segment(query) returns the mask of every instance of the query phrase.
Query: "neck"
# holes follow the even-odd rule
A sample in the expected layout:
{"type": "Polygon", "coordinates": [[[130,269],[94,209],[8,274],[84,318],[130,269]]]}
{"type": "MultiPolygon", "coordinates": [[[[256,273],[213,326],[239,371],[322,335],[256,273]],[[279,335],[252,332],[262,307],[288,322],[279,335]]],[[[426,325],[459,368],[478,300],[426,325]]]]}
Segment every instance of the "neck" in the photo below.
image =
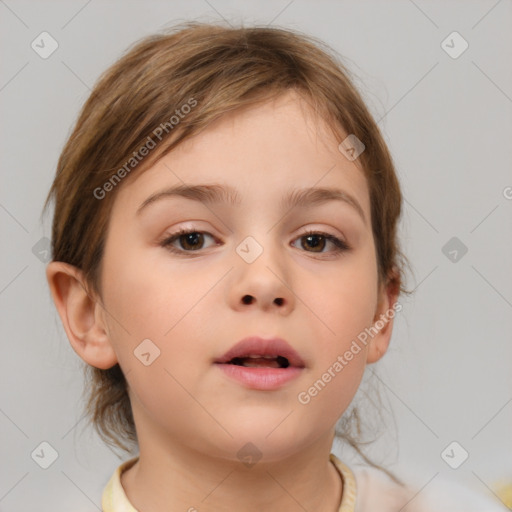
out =
{"type": "Polygon", "coordinates": [[[198,452],[192,447],[166,438],[165,442],[157,436],[139,436],[139,461],[122,475],[121,482],[129,501],[139,511],[165,512],[172,510],[199,512],[243,510],[249,512],[265,510],[269,512],[282,511],[291,512],[309,510],[321,512],[337,512],[341,503],[342,483],[337,470],[329,460],[329,455],[334,434],[330,432],[324,438],[289,456],[268,462],[260,461],[250,467],[239,462],[198,452]]]}

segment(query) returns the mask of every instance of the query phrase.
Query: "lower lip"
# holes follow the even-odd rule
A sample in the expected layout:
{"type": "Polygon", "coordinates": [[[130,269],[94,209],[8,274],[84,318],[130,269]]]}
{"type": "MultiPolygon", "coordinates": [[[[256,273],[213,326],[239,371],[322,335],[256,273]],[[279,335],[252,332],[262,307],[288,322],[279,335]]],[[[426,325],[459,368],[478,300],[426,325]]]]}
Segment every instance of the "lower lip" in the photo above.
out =
{"type": "Polygon", "coordinates": [[[230,364],[216,364],[227,376],[251,389],[264,390],[274,390],[279,388],[288,382],[298,377],[304,368],[293,367],[283,368],[246,367],[230,364]]]}

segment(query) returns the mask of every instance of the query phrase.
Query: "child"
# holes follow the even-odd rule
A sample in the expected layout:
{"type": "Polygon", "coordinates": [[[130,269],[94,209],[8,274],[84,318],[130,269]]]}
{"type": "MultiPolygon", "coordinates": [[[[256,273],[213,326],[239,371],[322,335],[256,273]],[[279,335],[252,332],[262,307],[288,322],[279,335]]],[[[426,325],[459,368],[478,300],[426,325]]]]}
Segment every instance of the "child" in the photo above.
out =
{"type": "Polygon", "coordinates": [[[85,105],[60,158],[57,173],[46,203],[56,201],[52,235],[53,260],[47,267],[48,283],[69,340],[91,376],[87,409],[100,435],[110,445],[138,447],[139,454],[118,467],[102,493],[103,512],[132,511],[350,511],[447,510],[443,502],[429,507],[423,496],[368,469],[355,474],[331,452],[336,424],[353,399],[367,365],[378,361],[388,348],[403,286],[404,263],[396,236],[402,198],[391,157],[377,127],[342,65],[316,40],[287,30],[271,28],[230,28],[190,22],[168,34],[151,36],[137,44],[103,75],[85,105]]]}

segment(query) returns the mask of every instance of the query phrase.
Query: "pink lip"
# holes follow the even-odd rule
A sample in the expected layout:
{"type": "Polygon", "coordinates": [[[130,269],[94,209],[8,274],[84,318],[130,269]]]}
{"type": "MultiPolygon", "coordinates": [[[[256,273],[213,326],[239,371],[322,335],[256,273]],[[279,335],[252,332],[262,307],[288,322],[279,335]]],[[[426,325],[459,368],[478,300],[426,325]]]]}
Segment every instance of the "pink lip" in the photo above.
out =
{"type": "Polygon", "coordinates": [[[304,361],[294,349],[284,340],[280,338],[265,339],[256,336],[252,336],[243,339],[236,344],[221,357],[214,361],[227,376],[252,389],[267,390],[277,389],[300,375],[305,367],[304,361]],[[248,355],[277,356],[285,357],[290,365],[286,368],[244,367],[227,363],[234,358],[250,356],[248,355]]]}
{"type": "Polygon", "coordinates": [[[279,388],[291,380],[298,377],[303,371],[303,368],[296,367],[280,368],[266,368],[246,367],[229,364],[220,364],[219,362],[218,366],[227,376],[241,383],[247,387],[252,389],[263,390],[274,390],[279,388]]]}

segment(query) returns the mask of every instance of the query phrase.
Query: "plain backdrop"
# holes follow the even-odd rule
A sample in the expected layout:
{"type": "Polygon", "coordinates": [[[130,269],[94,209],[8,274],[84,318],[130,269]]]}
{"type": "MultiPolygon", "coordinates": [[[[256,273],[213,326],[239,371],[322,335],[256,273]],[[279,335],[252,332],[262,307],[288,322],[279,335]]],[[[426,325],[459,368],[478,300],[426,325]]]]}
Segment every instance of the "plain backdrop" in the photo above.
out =
{"type": "MultiPolygon", "coordinates": [[[[57,160],[80,109],[101,72],[111,65],[129,45],[146,35],[185,20],[220,21],[224,18],[233,24],[266,24],[300,30],[323,40],[337,52],[358,79],[356,83],[377,120],[394,157],[404,193],[404,213],[400,227],[404,249],[415,271],[407,285],[416,291],[411,298],[402,298],[403,310],[396,318],[391,350],[374,369],[389,417],[370,453],[379,462],[416,483],[418,489],[446,478],[490,495],[500,479],[512,480],[512,271],[512,1],[457,1],[317,1],[293,0],[236,2],[223,0],[163,1],[0,1],[0,5],[0,58],[1,173],[0,216],[2,245],[0,283],[1,332],[0,459],[0,512],[100,510],[101,490],[121,460],[101,442],[92,429],[82,429],[82,377],[80,361],[69,345],[50,296],[45,277],[45,238],[50,238],[50,216],[40,221],[41,208],[55,173],[57,160]],[[44,60],[30,44],[46,31],[59,45],[55,52],[44,60]],[[35,456],[42,451],[58,458],[45,470],[35,456]],[[446,461],[446,447],[453,466],[467,452],[470,456],[455,470],[446,461]]],[[[333,451],[346,460],[354,460],[347,449],[336,443],[333,451]]]]}

